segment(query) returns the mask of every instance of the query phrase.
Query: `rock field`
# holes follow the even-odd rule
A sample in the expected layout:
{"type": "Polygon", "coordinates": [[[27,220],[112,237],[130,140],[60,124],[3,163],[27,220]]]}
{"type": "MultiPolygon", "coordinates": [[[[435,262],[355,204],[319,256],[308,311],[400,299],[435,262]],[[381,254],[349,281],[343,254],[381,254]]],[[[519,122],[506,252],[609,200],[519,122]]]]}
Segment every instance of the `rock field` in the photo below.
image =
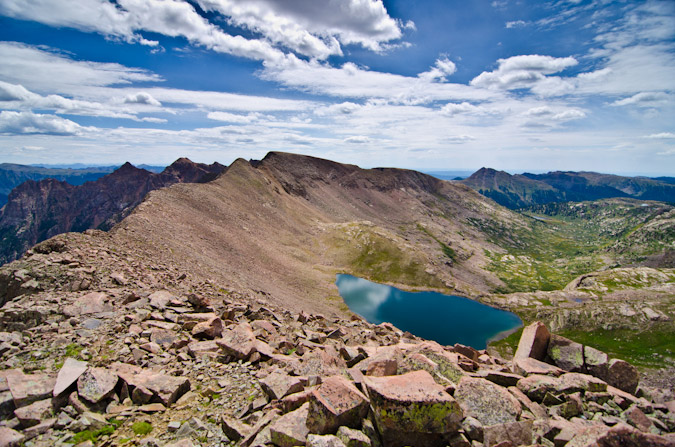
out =
{"type": "Polygon", "coordinates": [[[405,333],[389,324],[372,325],[355,316],[348,320],[273,307],[262,298],[229,291],[214,284],[193,281],[188,274],[131,254],[125,248],[80,244],[88,235],[65,235],[36,246],[25,258],[0,268],[0,446],[230,446],[403,446],[502,447],[528,445],[580,447],[585,446],[675,446],[675,397],[672,390],[640,387],[638,370],[623,360],[609,358],[605,353],[550,333],[542,323],[533,323],[524,329],[516,355],[510,360],[462,345],[444,346],[405,333]]]}

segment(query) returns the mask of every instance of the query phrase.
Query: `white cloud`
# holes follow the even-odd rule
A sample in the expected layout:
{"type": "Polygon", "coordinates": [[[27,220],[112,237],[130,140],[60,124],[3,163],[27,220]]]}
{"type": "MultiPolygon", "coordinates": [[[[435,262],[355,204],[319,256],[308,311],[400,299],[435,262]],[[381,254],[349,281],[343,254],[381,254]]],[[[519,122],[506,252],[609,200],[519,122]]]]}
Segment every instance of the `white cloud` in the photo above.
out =
{"type": "Polygon", "coordinates": [[[7,82],[22,85],[31,90],[39,92],[78,93],[88,86],[99,86],[125,85],[137,82],[159,82],[163,80],[161,76],[142,69],[128,67],[114,63],[102,63],[86,61],[77,61],[58,53],[16,42],[0,42],[0,78],[7,82]]]}
{"type": "MultiPolygon", "coordinates": [[[[418,104],[446,100],[480,100],[496,98],[497,94],[461,84],[440,82],[436,79],[421,77],[412,77],[389,73],[372,71],[348,62],[337,68],[314,61],[306,61],[290,56],[283,63],[273,64],[266,63],[261,75],[263,79],[278,82],[289,87],[317,94],[323,94],[336,97],[381,99],[395,103],[418,104]]],[[[445,64],[446,69],[450,69],[449,64],[445,64]]]]}
{"type": "Polygon", "coordinates": [[[161,103],[150,95],[149,93],[145,92],[138,92],[138,93],[127,95],[124,101],[127,104],[140,104],[156,106],[161,106],[161,103]]]}
{"type": "Polygon", "coordinates": [[[517,21],[512,21],[506,22],[505,27],[508,29],[520,27],[523,27],[527,25],[527,22],[526,22],[522,20],[515,20],[517,21]]]}
{"type": "Polygon", "coordinates": [[[357,136],[351,136],[344,139],[345,144],[346,143],[357,144],[363,144],[372,142],[372,139],[367,136],[359,135],[357,136]]]}
{"type": "Polygon", "coordinates": [[[235,25],[246,28],[262,35],[271,42],[288,48],[297,53],[317,59],[324,59],[331,55],[342,55],[340,42],[344,44],[358,44],[375,52],[383,49],[383,44],[400,38],[402,34],[401,28],[414,28],[414,23],[401,24],[389,16],[381,0],[306,0],[284,1],[260,0],[198,0],[199,5],[206,11],[216,11],[227,17],[229,22],[235,25]]]}
{"type": "Polygon", "coordinates": [[[651,107],[665,103],[671,98],[666,92],[641,92],[627,98],[613,102],[612,105],[617,106],[636,105],[640,107],[651,107]]]}
{"type": "Polygon", "coordinates": [[[487,114],[492,112],[489,109],[483,106],[477,106],[467,102],[463,102],[461,103],[449,103],[445,105],[441,108],[441,113],[450,116],[462,114],[473,115],[482,115],[487,114]]]}
{"type": "Polygon", "coordinates": [[[430,82],[437,81],[446,82],[446,76],[453,75],[456,71],[456,65],[450,60],[446,57],[442,57],[444,58],[437,59],[434,66],[428,71],[418,74],[418,77],[425,80],[430,82]]]}
{"type": "Polygon", "coordinates": [[[80,134],[83,128],[74,122],[54,115],[36,114],[28,112],[0,111],[0,134],[10,135],[23,134],[71,135],[76,135],[80,134]]]}
{"type": "Polygon", "coordinates": [[[206,115],[209,119],[219,121],[235,123],[249,123],[259,120],[259,114],[251,113],[247,115],[243,115],[217,111],[215,112],[210,112],[206,115]]]}
{"type": "Polygon", "coordinates": [[[470,83],[473,86],[482,87],[492,89],[503,89],[508,90],[535,87],[539,82],[547,80],[545,76],[565,70],[567,68],[577,65],[577,60],[572,57],[556,58],[556,57],[541,55],[522,55],[498,60],[498,69],[491,72],[484,72],[473,79],[470,83]]]}
{"type": "Polygon", "coordinates": [[[154,46],[156,42],[145,39],[139,32],[143,31],[157,33],[172,37],[183,37],[193,44],[202,46],[214,51],[257,60],[271,60],[283,57],[283,53],[271,46],[268,42],[261,40],[252,40],[228,34],[199,15],[189,3],[175,0],[119,0],[114,3],[104,0],[37,0],[28,4],[22,0],[6,0],[0,3],[0,13],[15,18],[37,21],[48,25],[70,27],[84,31],[101,33],[106,36],[121,38],[131,43],[137,42],[154,46]]]}
{"type": "Polygon", "coordinates": [[[662,133],[651,134],[644,137],[644,138],[653,139],[675,139],[675,133],[669,132],[660,132],[662,133]]]}

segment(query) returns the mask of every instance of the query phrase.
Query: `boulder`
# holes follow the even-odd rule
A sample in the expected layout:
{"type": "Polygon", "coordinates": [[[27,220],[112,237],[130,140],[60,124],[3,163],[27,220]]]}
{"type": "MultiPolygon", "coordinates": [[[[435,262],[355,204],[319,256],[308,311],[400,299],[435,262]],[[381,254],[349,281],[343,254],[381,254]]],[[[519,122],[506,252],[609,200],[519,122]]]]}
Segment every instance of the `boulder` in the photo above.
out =
{"type": "Polygon", "coordinates": [[[25,439],[24,435],[8,427],[0,427],[0,447],[19,447],[25,439]]]}
{"type": "Polygon", "coordinates": [[[368,436],[361,431],[354,429],[348,427],[342,426],[337,431],[336,435],[342,442],[346,447],[371,447],[372,443],[368,436]]]}
{"type": "Polygon", "coordinates": [[[542,375],[559,376],[565,372],[563,370],[555,366],[533,358],[514,358],[513,363],[513,371],[514,373],[526,376],[531,375],[542,375]]]}
{"type": "Polygon", "coordinates": [[[624,360],[616,359],[611,359],[608,365],[607,377],[603,379],[609,384],[619,389],[631,394],[635,394],[639,381],[639,372],[634,366],[624,360]]]}
{"type": "Polygon", "coordinates": [[[474,362],[478,362],[479,353],[472,347],[456,343],[453,348],[455,352],[463,355],[468,358],[474,362]]]}
{"type": "Polygon", "coordinates": [[[553,377],[540,375],[530,375],[518,381],[516,387],[531,399],[537,402],[542,402],[547,393],[554,393],[557,391],[559,384],[559,380],[553,377]]]}
{"type": "Polygon", "coordinates": [[[473,417],[486,426],[511,422],[515,422],[518,418],[522,411],[521,406],[517,399],[504,388],[493,383],[485,379],[478,378],[463,377],[460,381],[454,394],[454,397],[460,405],[463,411],[464,415],[473,417]]]}
{"type": "Polygon", "coordinates": [[[337,436],[333,435],[320,435],[310,434],[307,438],[306,447],[345,447],[345,445],[337,436]]]}
{"type": "Polygon", "coordinates": [[[523,329],[523,330],[514,358],[532,358],[543,361],[546,356],[549,340],[551,335],[546,326],[546,325],[540,322],[534,322],[523,329]]]}
{"type": "Polygon", "coordinates": [[[603,392],[607,390],[607,383],[597,378],[590,375],[579,373],[566,373],[559,377],[558,384],[556,388],[557,391],[563,393],[573,393],[581,391],[596,392],[603,392]]]}
{"type": "Polygon", "coordinates": [[[390,446],[417,445],[435,445],[457,431],[463,418],[463,413],[458,402],[445,391],[443,387],[437,384],[428,372],[421,370],[396,376],[378,377],[365,377],[364,382],[371,400],[375,421],[382,436],[384,444],[390,446]]]}
{"type": "Polygon", "coordinates": [[[80,376],[77,382],[78,393],[80,397],[91,403],[95,404],[109,397],[113,394],[118,381],[117,375],[104,368],[89,368],[85,373],[80,376]]]}
{"type": "Polygon", "coordinates": [[[605,353],[589,346],[584,346],[584,362],[586,370],[589,374],[604,380],[607,376],[609,359],[608,355],[605,353]]]}
{"type": "Polygon", "coordinates": [[[514,446],[522,446],[533,444],[533,421],[519,421],[517,422],[503,423],[490,426],[484,428],[483,443],[484,447],[492,447],[506,441],[510,442],[514,446]]]}
{"type": "Polygon", "coordinates": [[[87,369],[87,362],[77,360],[69,357],[65,361],[63,365],[59,371],[53,391],[53,396],[58,397],[66,391],[73,385],[76,383],[79,378],[87,369]]]}
{"type": "Polygon", "coordinates": [[[192,330],[192,334],[195,338],[212,339],[218,338],[222,335],[223,331],[223,322],[219,317],[215,317],[206,321],[196,324],[192,330]]]}
{"type": "Polygon", "coordinates": [[[332,376],[324,379],[321,385],[313,391],[309,399],[309,411],[307,421],[307,425],[312,433],[324,434],[329,433],[334,433],[340,426],[357,427],[368,412],[368,399],[349,381],[341,376],[332,376]]]}
{"type": "Polygon", "coordinates": [[[292,376],[280,371],[275,371],[270,374],[260,381],[260,385],[265,392],[272,400],[281,399],[285,396],[302,391],[307,380],[296,376],[292,376]]]}
{"type": "Polygon", "coordinates": [[[249,324],[244,322],[238,324],[231,329],[225,329],[222,334],[222,338],[215,340],[225,354],[232,356],[238,359],[247,359],[256,349],[255,337],[252,329],[249,324]]]}
{"type": "Polygon", "coordinates": [[[584,366],[583,345],[580,344],[561,336],[553,334],[550,337],[547,351],[548,355],[556,365],[564,370],[572,372],[578,372],[582,371],[584,366]]]}
{"type": "Polygon", "coordinates": [[[309,402],[299,408],[282,416],[271,424],[269,428],[272,443],[279,447],[291,447],[301,445],[305,445],[309,431],[307,427],[307,422],[309,407],[309,402]]]}
{"type": "Polygon", "coordinates": [[[12,395],[16,408],[31,404],[36,401],[45,399],[51,397],[52,395],[56,379],[42,373],[26,374],[19,370],[14,369],[5,371],[5,375],[9,389],[12,395]]]}
{"type": "Polygon", "coordinates": [[[26,428],[39,424],[44,419],[48,418],[52,413],[52,404],[51,399],[44,399],[46,400],[37,401],[29,405],[16,409],[14,413],[17,418],[21,423],[22,426],[26,428]]]}
{"type": "Polygon", "coordinates": [[[144,401],[135,399],[133,395],[137,395],[150,393],[151,397],[156,397],[163,404],[168,407],[184,394],[190,390],[190,382],[188,378],[184,377],[178,377],[154,372],[131,365],[122,363],[113,363],[110,369],[115,373],[131,387],[135,388],[132,392],[132,400],[137,403],[147,403],[148,400],[144,401]]]}
{"type": "Polygon", "coordinates": [[[111,312],[113,310],[111,305],[107,301],[108,298],[106,294],[101,292],[91,292],[79,298],[71,305],[64,306],[63,311],[64,315],[70,317],[107,312],[111,312]]]}
{"type": "Polygon", "coordinates": [[[158,309],[163,309],[174,299],[174,295],[168,291],[163,290],[152,293],[148,298],[151,307],[158,309]]]}
{"type": "Polygon", "coordinates": [[[620,425],[610,429],[598,437],[595,442],[598,447],[672,447],[674,443],[664,437],[651,434],[643,433],[630,427],[624,425],[620,425]]]}

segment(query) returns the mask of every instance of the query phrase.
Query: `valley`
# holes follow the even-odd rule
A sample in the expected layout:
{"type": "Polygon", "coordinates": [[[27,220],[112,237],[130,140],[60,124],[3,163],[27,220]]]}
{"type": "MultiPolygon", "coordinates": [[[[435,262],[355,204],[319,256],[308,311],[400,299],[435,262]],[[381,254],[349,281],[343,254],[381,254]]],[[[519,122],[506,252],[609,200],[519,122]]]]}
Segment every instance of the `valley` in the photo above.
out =
{"type": "MultiPolygon", "coordinates": [[[[111,229],[59,234],[34,246],[19,259],[0,267],[0,350],[11,355],[3,359],[0,380],[8,383],[0,408],[14,408],[23,419],[16,422],[12,436],[38,440],[37,446],[48,445],[61,435],[66,440],[88,439],[95,445],[138,444],[156,426],[166,442],[187,437],[205,445],[286,445],[287,419],[312,420],[307,406],[339,376],[348,389],[364,388],[374,374],[398,381],[430,372],[421,389],[426,394],[439,383],[460,401],[466,414],[487,395],[519,395],[516,384],[543,405],[526,399],[512,404],[526,415],[484,420],[486,432],[526,428],[532,432],[523,439],[562,440],[568,431],[594,430],[592,440],[607,435],[604,418],[623,431],[638,409],[651,415],[652,432],[608,432],[623,439],[640,435],[656,443],[675,426],[665,402],[675,398],[672,394],[675,365],[675,270],[673,266],[673,205],[624,197],[577,203],[552,203],[515,211],[501,206],[458,181],[443,181],[418,172],[399,169],[369,169],[296,154],[272,152],[259,162],[240,159],[200,182],[201,166],[194,165],[193,183],[181,182],[152,190],[111,229]],[[443,347],[387,324],[371,325],[351,312],[338,293],[334,280],[341,272],[411,291],[434,291],[466,297],[517,314],[527,326],[479,351],[461,344],[443,347]],[[15,400],[25,380],[37,381],[51,393],[50,381],[77,366],[84,375],[77,381],[120,384],[93,405],[84,385],[67,398],[70,405],[51,420],[42,414],[25,419],[35,404],[15,400]],[[518,357],[519,346],[543,326],[550,328],[549,352],[518,357]],[[588,387],[604,387],[615,406],[599,407],[590,388],[577,388],[579,379],[588,387]],[[527,387],[537,379],[553,384],[546,400],[527,387]],[[474,382],[488,388],[462,399],[474,382]],[[83,413],[94,425],[83,425],[83,413]],[[595,419],[581,423],[576,415],[595,419]],[[580,391],[579,399],[566,393],[580,391]]],[[[471,429],[465,425],[439,428],[427,445],[464,445],[471,429]]],[[[395,433],[361,420],[348,423],[373,442],[383,436],[386,445],[397,445],[395,433]]],[[[336,433],[336,428],[312,428],[311,433],[336,433]]],[[[55,394],[51,405],[63,406],[63,396],[55,394]]],[[[437,318],[434,324],[440,328],[448,322],[437,318]]],[[[369,393],[371,407],[381,405],[369,393]]]]}

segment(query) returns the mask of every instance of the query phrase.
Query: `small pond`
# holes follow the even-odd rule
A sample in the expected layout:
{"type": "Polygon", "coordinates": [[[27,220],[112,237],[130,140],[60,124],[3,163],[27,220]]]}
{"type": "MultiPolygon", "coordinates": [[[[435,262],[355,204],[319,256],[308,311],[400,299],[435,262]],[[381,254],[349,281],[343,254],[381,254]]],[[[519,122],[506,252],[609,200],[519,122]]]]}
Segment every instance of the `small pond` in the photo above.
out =
{"type": "Polygon", "coordinates": [[[342,298],[353,312],[363,317],[370,323],[379,324],[383,322],[390,322],[403,331],[408,331],[417,336],[436,341],[444,345],[453,345],[459,343],[483,350],[490,340],[520,327],[523,323],[518,316],[510,312],[494,308],[466,298],[433,292],[406,292],[390,286],[379,284],[360,278],[345,274],[338,274],[336,283],[342,298]]]}

